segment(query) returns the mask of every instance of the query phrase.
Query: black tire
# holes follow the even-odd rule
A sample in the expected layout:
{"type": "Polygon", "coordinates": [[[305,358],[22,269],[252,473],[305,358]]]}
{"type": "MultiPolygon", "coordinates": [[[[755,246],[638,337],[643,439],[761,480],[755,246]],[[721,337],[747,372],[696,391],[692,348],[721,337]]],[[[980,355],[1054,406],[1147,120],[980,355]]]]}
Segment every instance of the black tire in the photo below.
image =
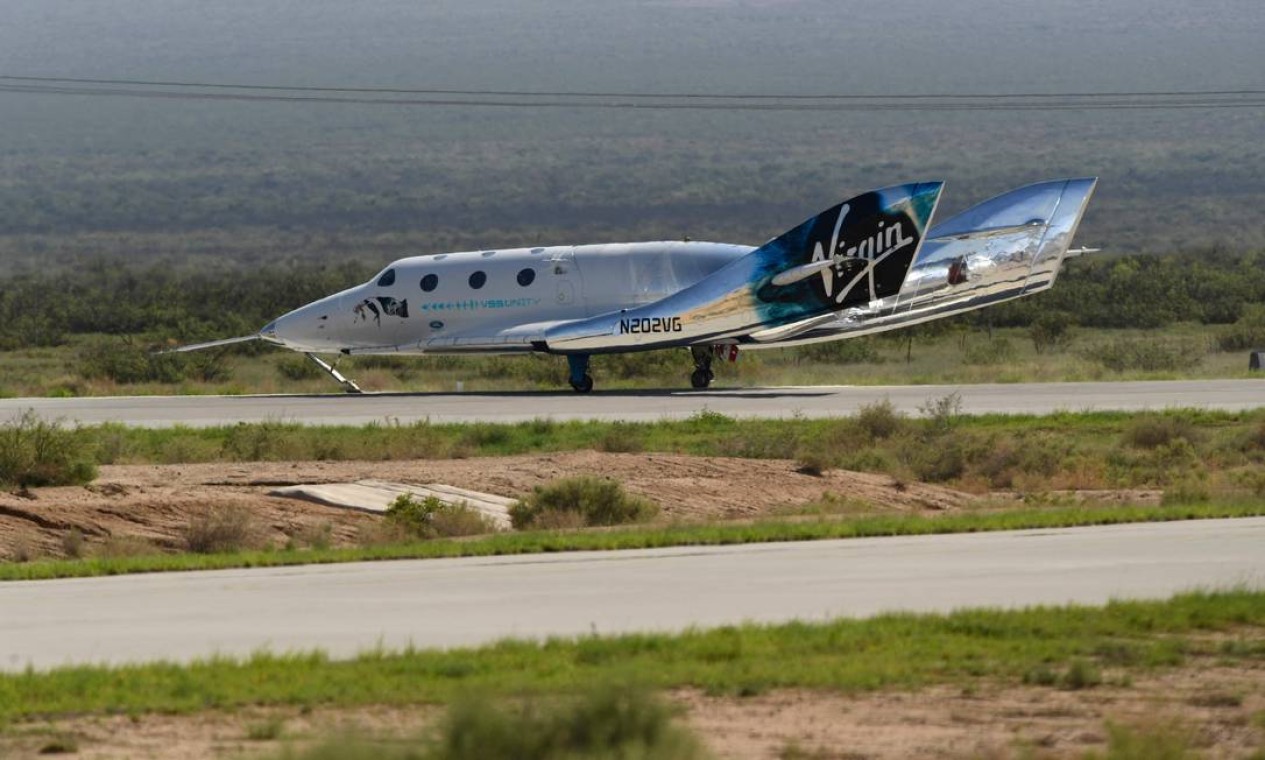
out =
{"type": "Polygon", "coordinates": [[[709,387],[710,383],[713,378],[713,374],[707,370],[700,369],[694,371],[690,377],[691,386],[696,389],[704,389],[709,387]]]}
{"type": "Polygon", "coordinates": [[[570,384],[574,391],[578,393],[590,393],[593,387],[593,380],[590,375],[585,374],[582,380],[578,383],[573,381],[570,384]]]}

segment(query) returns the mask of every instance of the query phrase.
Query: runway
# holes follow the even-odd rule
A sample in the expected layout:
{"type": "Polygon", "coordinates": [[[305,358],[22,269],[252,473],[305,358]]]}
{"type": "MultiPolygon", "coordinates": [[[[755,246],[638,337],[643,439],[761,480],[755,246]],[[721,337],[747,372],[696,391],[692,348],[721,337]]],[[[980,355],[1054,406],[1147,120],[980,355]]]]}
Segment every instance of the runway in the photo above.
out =
{"type": "Polygon", "coordinates": [[[1265,517],[1032,531],[493,558],[389,562],[28,582],[0,583],[0,669],[94,662],[184,661],[213,654],[244,656],[265,647],[273,653],[318,648],[342,658],[376,646],[452,647],[484,644],[506,637],[538,637],[680,629],[755,621],[817,620],[892,611],[944,611],[964,607],[1104,602],[1112,598],[1160,598],[1184,590],[1247,584],[1260,588],[1265,577],[1265,517]]]}
{"type": "Polygon", "coordinates": [[[456,394],[408,393],[247,396],[186,396],[0,399],[0,421],[32,409],[45,418],[88,424],[112,422],[148,427],[192,426],[200,427],[272,420],[310,424],[360,425],[372,422],[429,420],[436,423],[515,422],[539,418],[644,421],[687,417],[704,409],[735,417],[777,418],[846,416],[863,406],[886,399],[903,412],[916,415],[928,401],[958,393],[963,413],[1045,414],[1060,411],[1157,409],[1187,407],[1237,411],[1265,406],[1265,378],[1241,380],[890,386],[832,386],[650,391],[597,391],[586,396],[567,392],[472,393],[456,394]]]}

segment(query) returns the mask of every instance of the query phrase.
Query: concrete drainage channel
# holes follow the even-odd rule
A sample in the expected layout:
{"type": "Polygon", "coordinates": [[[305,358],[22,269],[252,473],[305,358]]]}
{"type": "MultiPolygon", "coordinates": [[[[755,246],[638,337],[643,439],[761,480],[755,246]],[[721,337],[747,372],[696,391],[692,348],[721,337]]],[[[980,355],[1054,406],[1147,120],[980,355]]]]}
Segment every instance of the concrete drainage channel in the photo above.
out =
{"type": "Polygon", "coordinates": [[[289,486],[271,491],[270,495],[300,499],[335,507],[384,514],[392,502],[402,494],[410,494],[420,499],[434,497],[447,504],[464,505],[477,511],[491,520],[501,529],[510,529],[509,508],[516,500],[500,496],[439,484],[416,485],[376,480],[362,480],[357,482],[289,486]]]}

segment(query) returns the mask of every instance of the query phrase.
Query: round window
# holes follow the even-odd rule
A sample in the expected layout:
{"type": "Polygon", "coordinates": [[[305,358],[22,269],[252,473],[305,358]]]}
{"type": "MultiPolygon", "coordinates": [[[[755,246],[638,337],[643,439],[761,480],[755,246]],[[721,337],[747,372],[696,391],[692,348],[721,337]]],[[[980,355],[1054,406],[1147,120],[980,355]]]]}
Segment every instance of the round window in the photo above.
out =
{"type": "Polygon", "coordinates": [[[437,287],[438,281],[438,276],[432,273],[424,276],[420,282],[420,288],[426,292],[431,292],[437,287]]]}
{"type": "Polygon", "coordinates": [[[483,287],[486,282],[487,278],[486,274],[482,271],[477,271],[470,275],[468,282],[470,287],[473,289],[479,289],[483,287]]]}
{"type": "Polygon", "coordinates": [[[525,268],[518,273],[516,278],[519,285],[525,287],[531,285],[535,278],[535,270],[530,268],[525,268]]]}

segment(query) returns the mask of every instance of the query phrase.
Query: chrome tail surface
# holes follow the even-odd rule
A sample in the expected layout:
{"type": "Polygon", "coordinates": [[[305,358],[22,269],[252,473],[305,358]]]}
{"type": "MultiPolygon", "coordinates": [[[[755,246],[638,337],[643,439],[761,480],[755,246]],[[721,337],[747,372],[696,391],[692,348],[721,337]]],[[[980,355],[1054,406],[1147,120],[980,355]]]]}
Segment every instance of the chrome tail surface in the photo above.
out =
{"type": "Polygon", "coordinates": [[[1006,192],[932,227],[898,294],[878,302],[841,311],[833,321],[805,324],[799,332],[776,335],[779,344],[823,341],[888,330],[958,314],[1052,288],[1097,183],[1096,177],[1047,181],[1006,192]]]}

